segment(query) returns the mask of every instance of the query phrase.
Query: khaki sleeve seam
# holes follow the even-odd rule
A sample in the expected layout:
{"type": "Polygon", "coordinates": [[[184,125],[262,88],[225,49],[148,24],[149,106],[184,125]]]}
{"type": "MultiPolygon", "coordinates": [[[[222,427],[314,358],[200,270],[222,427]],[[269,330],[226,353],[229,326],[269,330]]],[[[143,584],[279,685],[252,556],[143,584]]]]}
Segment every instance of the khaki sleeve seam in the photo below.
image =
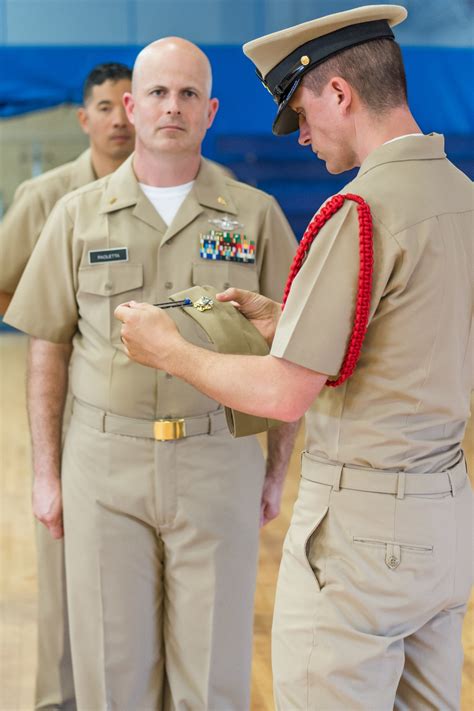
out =
{"type": "Polygon", "coordinates": [[[403,250],[395,234],[391,232],[385,224],[376,215],[372,215],[373,222],[375,227],[375,223],[380,231],[386,233],[389,238],[394,242],[401,256],[403,250]]]}

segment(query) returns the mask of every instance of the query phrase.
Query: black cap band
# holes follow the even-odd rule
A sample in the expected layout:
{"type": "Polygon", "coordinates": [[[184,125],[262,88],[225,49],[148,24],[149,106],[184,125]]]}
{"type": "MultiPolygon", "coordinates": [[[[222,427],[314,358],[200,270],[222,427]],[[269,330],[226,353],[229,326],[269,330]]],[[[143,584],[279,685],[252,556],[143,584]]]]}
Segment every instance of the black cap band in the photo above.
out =
{"type": "Polygon", "coordinates": [[[302,78],[308,71],[331,56],[347,48],[376,39],[394,39],[394,35],[387,20],[378,20],[363,23],[353,24],[309,41],[299,47],[286,57],[278,64],[263,78],[257,70],[257,73],[262,82],[271,93],[278,104],[284,100],[289,90],[294,87],[295,81],[299,84],[302,78]],[[308,60],[304,65],[302,59],[308,60]]]}

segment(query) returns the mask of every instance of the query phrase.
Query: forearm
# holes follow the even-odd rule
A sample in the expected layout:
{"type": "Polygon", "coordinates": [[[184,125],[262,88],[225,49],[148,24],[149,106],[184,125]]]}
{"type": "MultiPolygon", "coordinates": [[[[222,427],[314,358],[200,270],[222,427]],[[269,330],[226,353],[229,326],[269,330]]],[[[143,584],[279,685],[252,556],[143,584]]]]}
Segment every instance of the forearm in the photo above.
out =
{"type": "Polygon", "coordinates": [[[278,400],[275,390],[275,379],[271,377],[272,365],[270,356],[225,355],[208,351],[183,341],[180,355],[167,364],[172,374],[186,381],[211,398],[233,409],[264,417],[275,417],[275,406],[278,400]]]}
{"type": "MultiPolygon", "coordinates": [[[[300,384],[299,371],[305,370],[287,361],[271,356],[233,355],[221,354],[208,351],[181,340],[179,346],[167,360],[165,370],[189,383],[213,399],[231,408],[259,416],[279,419],[286,422],[292,422],[301,417],[313,400],[312,391],[300,384]]],[[[323,376],[321,387],[325,380],[323,376]]]]}
{"type": "Polygon", "coordinates": [[[59,478],[60,472],[61,443],[63,410],[67,391],[68,379],[68,367],[71,351],[71,344],[55,344],[32,337],[29,348],[27,392],[28,411],[32,446],[34,472],[36,478],[59,478]]]}
{"type": "Polygon", "coordinates": [[[298,421],[285,423],[275,428],[270,429],[267,434],[267,476],[270,476],[276,480],[284,480],[287,472],[289,463],[300,424],[300,420],[296,420],[298,421]]]}

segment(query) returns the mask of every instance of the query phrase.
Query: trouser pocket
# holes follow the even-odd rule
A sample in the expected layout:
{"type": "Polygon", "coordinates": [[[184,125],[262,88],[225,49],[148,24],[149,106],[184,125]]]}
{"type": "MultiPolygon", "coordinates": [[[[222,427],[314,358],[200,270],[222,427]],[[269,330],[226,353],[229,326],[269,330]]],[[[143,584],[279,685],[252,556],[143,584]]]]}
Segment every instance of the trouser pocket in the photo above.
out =
{"type": "Polygon", "coordinates": [[[315,582],[318,592],[322,587],[324,581],[322,576],[324,568],[320,560],[318,543],[323,529],[329,506],[330,487],[312,482],[302,478],[298,499],[295,506],[291,523],[285,542],[284,548],[298,563],[303,573],[311,576],[313,587],[315,582]]]}
{"type": "Polygon", "coordinates": [[[428,555],[433,553],[433,546],[421,544],[401,542],[397,541],[373,538],[354,536],[353,543],[359,545],[364,545],[380,551],[384,556],[385,563],[389,569],[395,570],[402,562],[402,557],[414,555],[428,555]]]}

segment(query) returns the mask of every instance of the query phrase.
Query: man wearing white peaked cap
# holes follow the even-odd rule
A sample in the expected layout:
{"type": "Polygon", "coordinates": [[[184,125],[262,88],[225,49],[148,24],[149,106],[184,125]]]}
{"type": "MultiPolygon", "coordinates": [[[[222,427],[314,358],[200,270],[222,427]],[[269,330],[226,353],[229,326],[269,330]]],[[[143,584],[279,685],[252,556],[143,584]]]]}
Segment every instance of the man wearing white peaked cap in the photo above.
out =
{"type": "Polygon", "coordinates": [[[472,293],[472,184],[446,159],[442,135],[423,135],[407,105],[404,67],[391,27],[405,19],[407,10],[395,5],[363,7],[305,23],[249,42],[244,48],[279,107],[273,128],[277,135],[299,130],[299,144],[311,147],[334,174],[359,166],[358,175],[338,195],[328,200],[308,226],[295,259],[283,300],[284,310],[268,299],[231,289],[220,298],[235,301],[271,344],[270,355],[257,357],[210,353],[185,342],[162,311],[138,304],[116,310],[130,358],[177,375],[228,406],[263,416],[293,421],[307,410],[300,490],[285,543],[277,590],[273,634],[273,664],[276,707],[281,711],[373,711],[438,709],[453,711],[459,708],[462,662],[461,630],[472,581],[472,496],[461,445],[469,412],[472,293]]]}

